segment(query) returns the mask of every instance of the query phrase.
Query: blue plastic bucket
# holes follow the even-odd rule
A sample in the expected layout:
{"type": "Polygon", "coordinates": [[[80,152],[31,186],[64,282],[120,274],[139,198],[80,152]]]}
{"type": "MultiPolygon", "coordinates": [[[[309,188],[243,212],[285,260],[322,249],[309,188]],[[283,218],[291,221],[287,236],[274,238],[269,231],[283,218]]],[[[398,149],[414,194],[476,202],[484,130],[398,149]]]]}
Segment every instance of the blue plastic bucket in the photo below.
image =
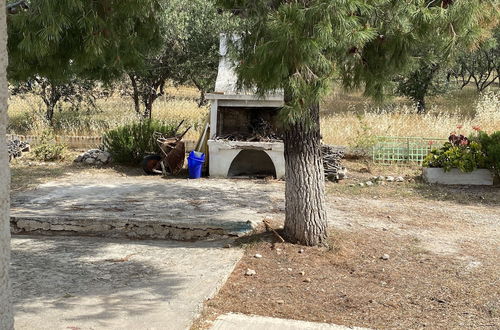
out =
{"type": "Polygon", "coordinates": [[[203,165],[205,161],[205,154],[200,152],[193,151],[189,153],[188,160],[188,164],[189,178],[192,179],[197,179],[201,177],[201,176],[203,165]]]}

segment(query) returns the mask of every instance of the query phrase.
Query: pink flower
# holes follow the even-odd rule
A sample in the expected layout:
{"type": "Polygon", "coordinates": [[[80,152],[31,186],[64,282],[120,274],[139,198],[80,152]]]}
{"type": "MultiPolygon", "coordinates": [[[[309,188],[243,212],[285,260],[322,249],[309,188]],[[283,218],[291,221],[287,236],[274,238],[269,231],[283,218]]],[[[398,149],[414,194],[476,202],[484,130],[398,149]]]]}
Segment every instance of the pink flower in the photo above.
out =
{"type": "Polygon", "coordinates": [[[429,146],[430,145],[433,145],[434,143],[434,141],[430,140],[432,141],[428,141],[429,146]]]}

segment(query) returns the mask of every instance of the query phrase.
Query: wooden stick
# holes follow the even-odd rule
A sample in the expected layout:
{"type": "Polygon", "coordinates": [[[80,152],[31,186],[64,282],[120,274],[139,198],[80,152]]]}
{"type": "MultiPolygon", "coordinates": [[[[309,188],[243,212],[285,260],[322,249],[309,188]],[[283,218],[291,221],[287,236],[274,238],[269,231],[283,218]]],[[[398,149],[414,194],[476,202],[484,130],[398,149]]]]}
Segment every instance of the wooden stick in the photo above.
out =
{"type": "Polygon", "coordinates": [[[272,231],[277,237],[281,242],[282,243],[286,242],[285,241],[277,232],[278,231],[274,230],[266,219],[264,219],[263,222],[265,224],[267,232],[268,231],[272,231]]]}

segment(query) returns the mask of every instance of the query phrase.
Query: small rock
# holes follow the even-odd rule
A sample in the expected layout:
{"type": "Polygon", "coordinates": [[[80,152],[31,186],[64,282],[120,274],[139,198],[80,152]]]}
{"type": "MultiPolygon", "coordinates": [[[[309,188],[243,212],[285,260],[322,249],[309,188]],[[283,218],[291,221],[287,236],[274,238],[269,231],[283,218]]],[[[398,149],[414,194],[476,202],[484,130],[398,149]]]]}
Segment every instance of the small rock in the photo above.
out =
{"type": "Polygon", "coordinates": [[[394,177],[390,176],[387,176],[386,179],[387,182],[394,182],[395,178],[394,180],[394,177]]]}
{"type": "Polygon", "coordinates": [[[254,257],[257,258],[262,258],[262,255],[260,254],[255,254],[254,257]]]}
{"type": "Polygon", "coordinates": [[[97,160],[105,164],[106,163],[108,162],[109,158],[104,152],[102,153],[101,153],[97,156],[97,160]]]}
{"type": "Polygon", "coordinates": [[[231,248],[232,247],[231,244],[228,244],[224,245],[224,248],[231,248]]]}
{"type": "Polygon", "coordinates": [[[280,304],[284,304],[286,302],[284,300],[280,299],[281,300],[277,300],[276,303],[280,304]]]}
{"type": "Polygon", "coordinates": [[[373,176],[372,175],[371,180],[375,181],[379,179],[379,177],[377,176],[373,176]]]}
{"type": "Polygon", "coordinates": [[[383,176],[378,176],[377,179],[379,181],[384,181],[385,177],[383,176]]]}
{"type": "Polygon", "coordinates": [[[352,187],[356,186],[354,185],[356,184],[350,184],[347,186],[352,187]]]}
{"type": "Polygon", "coordinates": [[[291,268],[287,268],[288,271],[293,271],[293,269],[291,268]]]}
{"type": "Polygon", "coordinates": [[[393,217],[391,215],[387,215],[387,218],[390,219],[393,217]]]}
{"type": "Polygon", "coordinates": [[[311,281],[311,279],[309,278],[307,278],[303,280],[303,282],[310,283],[311,281]]]}
{"type": "Polygon", "coordinates": [[[357,184],[361,187],[364,187],[365,185],[365,184],[361,182],[362,183],[357,184]]]}
{"type": "Polygon", "coordinates": [[[79,155],[74,161],[75,162],[82,162],[83,158],[83,155],[79,155]]]}
{"type": "Polygon", "coordinates": [[[101,277],[101,278],[105,280],[111,280],[112,276],[110,274],[106,274],[101,277]]]}
{"type": "Polygon", "coordinates": [[[390,256],[387,254],[383,254],[380,258],[383,260],[389,260],[390,256]]]}
{"type": "Polygon", "coordinates": [[[87,164],[93,164],[97,161],[93,158],[89,158],[91,157],[87,158],[86,158],[84,162],[87,164]]]}
{"type": "Polygon", "coordinates": [[[303,276],[305,275],[305,272],[304,271],[300,271],[299,274],[303,276]]]}
{"type": "Polygon", "coordinates": [[[373,182],[372,181],[368,181],[364,183],[366,184],[364,185],[369,186],[373,186],[373,182]]]}
{"type": "Polygon", "coordinates": [[[256,271],[252,269],[250,269],[248,268],[245,273],[246,276],[251,276],[256,275],[256,271]]]}
{"type": "Polygon", "coordinates": [[[301,249],[297,252],[300,253],[304,253],[304,249],[301,249]]]}
{"type": "Polygon", "coordinates": [[[398,182],[404,182],[404,178],[401,176],[400,176],[395,179],[397,183],[398,182]]]}
{"type": "Polygon", "coordinates": [[[346,168],[343,168],[337,172],[338,179],[340,180],[347,179],[348,177],[348,172],[346,168]]]}

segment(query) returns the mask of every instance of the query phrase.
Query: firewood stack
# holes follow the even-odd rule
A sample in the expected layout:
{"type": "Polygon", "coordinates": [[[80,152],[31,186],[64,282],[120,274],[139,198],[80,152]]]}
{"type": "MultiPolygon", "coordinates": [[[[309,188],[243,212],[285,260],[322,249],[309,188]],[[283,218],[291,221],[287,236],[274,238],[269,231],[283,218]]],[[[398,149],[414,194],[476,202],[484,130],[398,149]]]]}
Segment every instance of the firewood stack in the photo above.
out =
{"type": "Polygon", "coordinates": [[[343,167],[341,161],[344,156],[344,150],[341,148],[335,146],[323,144],[321,149],[322,153],[325,173],[325,180],[337,182],[347,177],[347,168],[343,167]]]}

